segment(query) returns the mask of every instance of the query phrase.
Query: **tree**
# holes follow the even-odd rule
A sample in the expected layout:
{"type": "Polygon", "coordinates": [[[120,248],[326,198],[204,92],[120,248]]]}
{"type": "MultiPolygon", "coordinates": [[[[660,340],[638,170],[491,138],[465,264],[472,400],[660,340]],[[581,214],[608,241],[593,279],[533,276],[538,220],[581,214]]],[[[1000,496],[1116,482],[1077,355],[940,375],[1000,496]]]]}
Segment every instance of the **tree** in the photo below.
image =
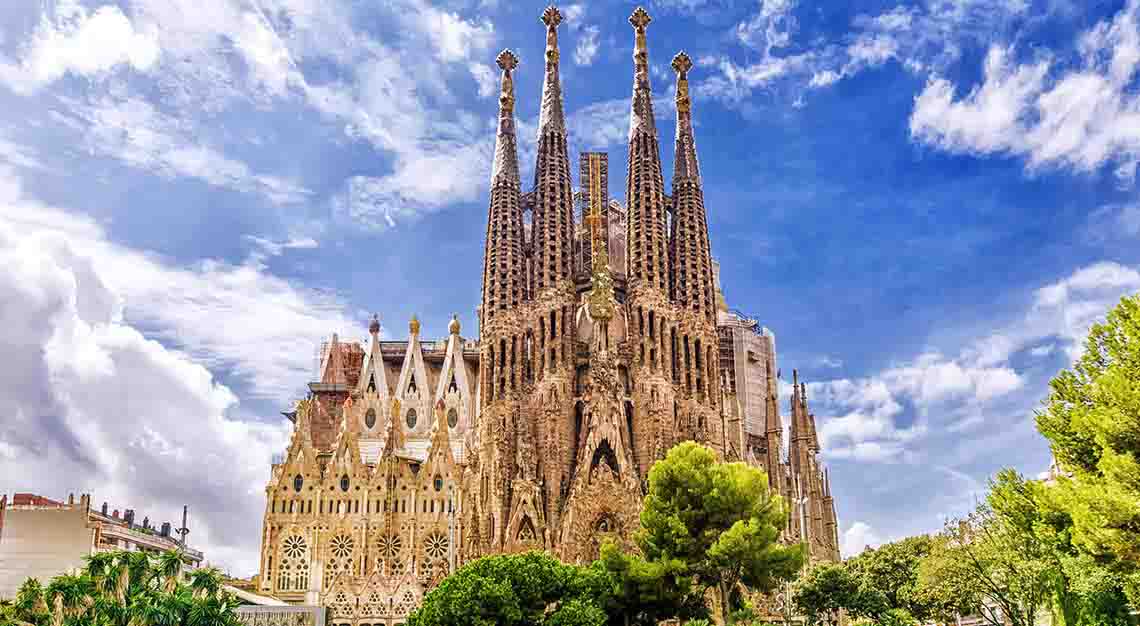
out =
{"type": "Polygon", "coordinates": [[[609,581],[603,570],[564,564],[543,552],[530,552],[522,554],[489,556],[473,561],[446,578],[424,598],[422,605],[409,617],[408,626],[457,626],[462,625],[499,626],[601,626],[607,622],[607,616],[603,609],[608,597],[609,581]]]}
{"type": "Polygon", "coordinates": [[[769,493],[767,476],[760,470],[743,463],[720,463],[711,449],[692,442],[685,442],[671,449],[665,459],[657,462],[649,471],[649,490],[644,502],[637,542],[647,561],[656,563],[681,561],[701,592],[712,589],[718,596],[722,619],[727,623],[732,610],[741,606],[739,595],[732,592],[741,584],[762,592],[771,591],[781,580],[790,580],[803,565],[803,546],[783,546],[778,538],[786,520],[782,499],[769,493]]]}
{"type": "Polygon", "coordinates": [[[809,624],[817,624],[821,615],[832,614],[842,610],[848,610],[861,603],[859,583],[847,567],[838,563],[824,563],[809,570],[795,585],[792,599],[798,611],[806,617],[809,624]]]}
{"type": "Polygon", "coordinates": [[[10,606],[0,609],[0,626],[62,626],[66,625],[127,626],[240,626],[234,610],[238,603],[235,598],[222,590],[220,574],[214,569],[197,570],[192,574],[189,585],[184,582],[181,573],[183,557],[179,552],[170,552],[155,557],[143,552],[118,551],[91,555],[80,573],[56,576],[46,587],[32,578],[22,585],[10,606]]]}
{"type": "Polygon", "coordinates": [[[1105,323],[1092,326],[1084,346],[1084,352],[1070,370],[1061,371],[1051,382],[1051,392],[1044,409],[1037,414],[1038,429],[1050,442],[1053,453],[1063,473],[1053,494],[1058,507],[1066,511],[1072,518],[1072,541],[1081,551],[1096,561],[1107,563],[1126,578],[1126,589],[1134,606],[1140,606],[1140,295],[1124,298],[1108,315],[1105,323]]]}
{"type": "Polygon", "coordinates": [[[638,555],[624,553],[612,541],[602,545],[600,557],[592,567],[603,571],[610,585],[604,609],[611,617],[611,622],[623,626],[636,625],[653,626],[664,620],[675,617],[682,619],[708,617],[703,595],[695,591],[685,563],[677,559],[649,561],[638,555]]]}
{"type": "Polygon", "coordinates": [[[998,515],[989,503],[981,503],[968,517],[948,523],[944,532],[936,538],[931,553],[920,565],[920,583],[934,599],[948,606],[957,604],[967,612],[977,613],[991,626],[1034,626],[1039,611],[1048,606],[1055,583],[1055,572],[1040,544],[1016,529],[998,515]]]}

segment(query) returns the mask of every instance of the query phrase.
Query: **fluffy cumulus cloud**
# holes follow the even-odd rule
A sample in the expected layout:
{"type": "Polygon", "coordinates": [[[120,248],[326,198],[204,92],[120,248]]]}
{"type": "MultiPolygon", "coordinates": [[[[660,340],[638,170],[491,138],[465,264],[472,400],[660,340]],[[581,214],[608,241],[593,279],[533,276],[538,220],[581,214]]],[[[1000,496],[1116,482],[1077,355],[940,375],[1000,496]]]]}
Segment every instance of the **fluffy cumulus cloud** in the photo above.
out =
{"type": "Polygon", "coordinates": [[[55,4],[54,14],[42,16],[26,47],[18,59],[0,59],[0,80],[11,88],[20,92],[33,91],[70,73],[80,76],[96,76],[120,66],[130,67],[142,71],[153,68],[160,55],[157,30],[152,23],[141,27],[132,22],[118,6],[106,5],[90,11],[75,0],[62,0],[55,4]]]}
{"type": "Polygon", "coordinates": [[[867,462],[906,463],[918,460],[918,451],[928,451],[933,438],[951,435],[958,438],[981,427],[995,428],[991,417],[1012,412],[1027,419],[1044,389],[1034,389],[1033,397],[1021,404],[1021,393],[1028,386],[1028,377],[1014,366],[1015,357],[1023,354],[1040,360],[1061,349],[1069,359],[1077,357],[1088,330],[1123,295],[1140,290],[1140,271],[1112,262],[1102,262],[1078,269],[1067,277],[1034,290],[1025,311],[1007,325],[967,345],[953,356],[932,350],[863,378],[814,382],[808,386],[813,405],[820,414],[819,433],[827,456],[833,459],[849,459],[867,462]]]}
{"type": "MultiPolygon", "coordinates": [[[[208,560],[243,576],[255,571],[263,493],[271,456],[285,448],[288,434],[287,422],[251,420],[229,388],[218,381],[204,365],[232,368],[253,393],[282,398],[301,393],[292,383],[307,379],[317,340],[330,328],[356,327],[336,300],[290,286],[253,264],[240,267],[210,262],[188,268],[170,266],[152,256],[110,244],[99,224],[26,198],[10,171],[0,175],[0,270],[0,348],[7,358],[0,379],[0,400],[8,409],[0,428],[0,493],[31,489],[58,498],[70,492],[87,492],[116,508],[135,508],[153,520],[175,519],[184,503],[191,508],[192,545],[204,549],[208,560]]],[[[265,255],[315,245],[302,239],[283,242],[260,240],[265,255]]]]}
{"type": "MultiPolygon", "coordinates": [[[[497,74],[488,63],[496,34],[490,21],[434,6],[425,0],[404,0],[367,7],[367,19],[349,3],[272,0],[251,4],[235,0],[134,0],[123,8],[111,4],[93,11],[71,0],[44,6],[39,26],[32,32],[6,31],[4,43],[16,56],[0,58],[0,81],[22,94],[49,87],[68,74],[99,78],[112,87],[98,96],[64,97],[45,123],[62,122],[78,134],[86,150],[170,178],[192,178],[217,186],[260,195],[275,205],[319,201],[305,185],[271,173],[264,173],[221,150],[221,145],[258,142],[256,135],[218,131],[216,114],[250,106],[268,110],[282,104],[317,114],[353,138],[373,144],[392,171],[370,177],[394,185],[391,194],[371,193],[372,205],[357,203],[351,212],[365,224],[384,224],[396,214],[407,221],[447,203],[471,199],[485,184],[484,160],[467,158],[484,150],[491,134],[489,110],[470,111],[462,105],[468,92],[487,98],[497,93],[497,74]],[[450,184],[419,184],[414,181],[443,164],[456,174],[450,184]],[[388,31],[381,33],[364,27],[381,22],[388,31]],[[137,81],[126,72],[145,73],[147,81],[137,81]]],[[[353,196],[355,181],[347,179],[331,201],[336,205],[353,196]]]]}
{"type": "Polygon", "coordinates": [[[844,557],[855,556],[869,547],[877,547],[884,541],[869,524],[861,521],[856,521],[842,533],[840,538],[841,552],[844,557]]]}
{"type": "Polygon", "coordinates": [[[1070,65],[1052,57],[1018,63],[1014,49],[994,45],[987,54],[982,82],[965,92],[945,78],[933,78],[916,98],[909,131],[916,140],[951,152],[979,154],[1003,153],[1025,157],[1031,170],[1053,165],[1088,172],[1111,163],[1121,178],[1132,181],[1140,155],[1140,100],[1131,87],[1140,62],[1140,4],[1134,0],[1112,19],[1097,24],[1078,39],[1080,58],[1070,65]]]}

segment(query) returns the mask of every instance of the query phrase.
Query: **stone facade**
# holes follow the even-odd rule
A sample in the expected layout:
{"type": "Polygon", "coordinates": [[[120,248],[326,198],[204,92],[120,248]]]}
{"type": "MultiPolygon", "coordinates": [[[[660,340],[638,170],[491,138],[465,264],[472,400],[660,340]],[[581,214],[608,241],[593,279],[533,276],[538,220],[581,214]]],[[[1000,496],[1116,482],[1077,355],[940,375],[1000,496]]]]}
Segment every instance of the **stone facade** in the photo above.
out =
{"type": "Polygon", "coordinates": [[[609,198],[607,155],[585,152],[579,162],[583,189],[572,189],[559,71],[558,9],[544,10],[546,48],[534,186],[524,194],[519,175],[514,115],[514,54],[505,50],[497,59],[502,71],[495,153],[492,164],[478,340],[463,339],[455,319],[445,340],[422,343],[414,317],[406,341],[380,341],[380,324],[374,319],[367,347],[333,340],[323,348],[319,376],[293,413],[294,434],[268,485],[258,591],[289,601],[326,606],[331,624],[400,625],[429,588],[458,566],[482,555],[542,549],[569,561],[591,561],[606,536],[630,542],[651,466],[675,444],[690,439],[706,444],[728,461],[747,461],[768,471],[772,486],[790,502],[788,541],[807,540],[813,558],[838,559],[835,511],[804,389],[797,382],[786,461],[776,391],[775,350],[749,321],[728,312],[716,282],[691,117],[688,78],[693,63],[683,52],[675,57],[677,112],[676,156],[671,194],[665,193],[650,83],[646,31],[651,17],[639,7],[630,18],[636,44],[625,208],[609,198]]]}

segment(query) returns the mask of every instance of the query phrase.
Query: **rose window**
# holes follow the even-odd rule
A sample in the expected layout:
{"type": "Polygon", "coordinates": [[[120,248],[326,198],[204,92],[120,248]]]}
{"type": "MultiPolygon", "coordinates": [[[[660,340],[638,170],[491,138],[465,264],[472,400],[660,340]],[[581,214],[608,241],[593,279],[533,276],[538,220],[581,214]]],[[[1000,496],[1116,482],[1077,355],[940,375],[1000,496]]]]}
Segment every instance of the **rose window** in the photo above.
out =
{"type": "Polygon", "coordinates": [[[449,542],[447,537],[440,533],[433,533],[426,538],[424,546],[425,554],[430,560],[444,559],[447,555],[449,542]]]}
{"type": "Polygon", "coordinates": [[[379,537],[377,544],[379,556],[384,559],[390,559],[399,555],[402,549],[402,539],[397,535],[386,535],[379,537]]]}
{"type": "Polygon", "coordinates": [[[283,545],[283,552],[286,557],[293,559],[299,558],[303,556],[307,547],[304,539],[299,536],[290,536],[285,541],[283,545]]]}
{"type": "Polygon", "coordinates": [[[354,542],[352,538],[346,535],[339,535],[331,540],[330,545],[330,549],[334,557],[341,558],[348,558],[352,553],[354,546],[354,542]]]}

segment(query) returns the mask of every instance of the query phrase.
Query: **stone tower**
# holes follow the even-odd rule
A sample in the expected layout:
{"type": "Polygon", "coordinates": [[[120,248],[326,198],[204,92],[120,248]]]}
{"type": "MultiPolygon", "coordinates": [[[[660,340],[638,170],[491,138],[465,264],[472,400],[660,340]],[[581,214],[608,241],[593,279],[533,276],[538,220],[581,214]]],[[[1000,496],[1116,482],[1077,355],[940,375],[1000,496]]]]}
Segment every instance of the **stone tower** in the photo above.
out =
{"type": "Polygon", "coordinates": [[[828,477],[817,459],[820,446],[804,388],[796,378],[788,456],[784,458],[773,335],[727,309],[713,260],[695,140],[689,78],[694,63],[684,52],[672,58],[676,79],[676,147],[670,195],[666,193],[652,98],[646,32],[651,17],[639,6],[628,19],[634,30],[633,79],[625,207],[609,197],[607,154],[594,152],[581,155],[582,189],[574,191],[559,71],[559,27],[564,17],[553,5],[542,12],[545,52],[534,183],[527,191],[521,185],[515,120],[517,56],[505,50],[497,58],[501,79],[494,158],[491,166],[478,338],[464,338],[455,318],[444,340],[422,340],[420,322],[413,316],[406,339],[382,341],[380,320],[373,318],[365,344],[333,339],[322,348],[320,370],[293,412],[294,432],[286,454],[275,460],[267,489],[258,592],[330,608],[333,625],[400,625],[429,588],[459,565],[484,555],[541,548],[576,563],[592,560],[607,536],[629,543],[636,528],[649,468],[678,442],[692,439],[710,446],[726,460],[742,460],[767,470],[772,488],[789,502],[788,541],[806,541],[814,558],[838,559],[837,525],[828,477]]]}

